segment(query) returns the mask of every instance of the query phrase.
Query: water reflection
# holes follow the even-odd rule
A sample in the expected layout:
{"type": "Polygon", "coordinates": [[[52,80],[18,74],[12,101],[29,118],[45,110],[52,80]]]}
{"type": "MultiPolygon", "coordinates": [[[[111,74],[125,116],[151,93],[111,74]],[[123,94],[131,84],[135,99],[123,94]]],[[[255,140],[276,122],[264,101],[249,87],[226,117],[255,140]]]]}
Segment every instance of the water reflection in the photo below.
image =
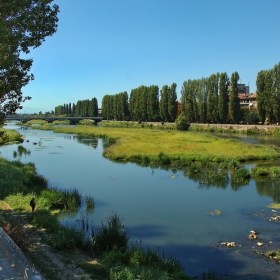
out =
{"type": "Polygon", "coordinates": [[[87,146],[93,147],[95,150],[98,146],[98,138],[86,136],[80,135],[76,135],[78,136],[72,135],[74,136],[71,136],[70,137],[71,140],[71,137],[73,138],[73,140],[77,141],[79,143],[83,144],[87,146]]]}
{"type": "Polygon", "coordinates": [[[28,150],[21,145],[20,144],[17,148],[17,151],[14,151],[13,154],[13,158],[16,159],[18,158],[19,160],[22,156],[23,155],[29,155],[32,153],[30,152],[32,151],[28,150]]]}
{"type": "Polygon", "coordinates": [[[267,196],[272,198],[274,203],[280,203],[280,180],[274,181],[268,181],[264,179],[263,180],[259,179],[261,180],[256,181],[256,189],[258,194],[262,196],[267,196]]]}

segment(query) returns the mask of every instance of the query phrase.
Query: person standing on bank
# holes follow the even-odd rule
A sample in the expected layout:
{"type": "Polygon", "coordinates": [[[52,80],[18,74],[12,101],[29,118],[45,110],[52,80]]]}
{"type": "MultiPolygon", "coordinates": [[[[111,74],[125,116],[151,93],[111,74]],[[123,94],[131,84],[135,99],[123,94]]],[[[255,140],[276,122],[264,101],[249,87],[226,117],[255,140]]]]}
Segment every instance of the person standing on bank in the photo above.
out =
{"type": "Polygon", "coordinates": [[[32,209],[32,212],[34,212],[36,204],[35,202],[35,198],[32,198],[30,202],[30,205],[32,209]]]}

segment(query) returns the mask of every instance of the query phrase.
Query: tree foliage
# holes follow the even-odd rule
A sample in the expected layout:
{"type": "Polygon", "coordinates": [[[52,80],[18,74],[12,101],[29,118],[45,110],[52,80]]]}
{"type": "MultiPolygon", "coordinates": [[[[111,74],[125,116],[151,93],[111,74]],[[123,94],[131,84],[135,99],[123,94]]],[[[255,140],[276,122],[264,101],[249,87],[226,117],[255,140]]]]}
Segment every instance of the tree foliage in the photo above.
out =
{"type": "Polygon", "coordinates": [[[21,109],[23,101],[30,99],[30,97],[23,97],[22,88],[35,78],[30,72],[32,64],[32,59],[23,59],[20,55],[29,53],[31,48],[36,48],[40,46],[47,36],[51,36],[56,32],[58,19],[57,16],[59,8],[56,4],[52,5],[53,0],[2,0],[0,3],[0,104],[4,113],[14,113],[17,109],[21,109]]]}
{"type": "Polygon", "coordinates": [[[239,76],[238,72],[234,72],[231,76],[230,85],[230,94],[229,113],[229,117],[230,121],[235,123],[239,123],[240,115],[240,102],[238,96],[238,89],[237,85],[239,80],[239,76]]]}
{"type": "Polygon", "coordinates": [[[258,104],[257,108],[259,113],[260,119],[262,123],[266,122],[271,123],[277,122],[280,123],[280,63],[278,63],[272,69],[264,70],[259,71],[257,77],[256,81],[257,93],[257,104],[258,104]]]}

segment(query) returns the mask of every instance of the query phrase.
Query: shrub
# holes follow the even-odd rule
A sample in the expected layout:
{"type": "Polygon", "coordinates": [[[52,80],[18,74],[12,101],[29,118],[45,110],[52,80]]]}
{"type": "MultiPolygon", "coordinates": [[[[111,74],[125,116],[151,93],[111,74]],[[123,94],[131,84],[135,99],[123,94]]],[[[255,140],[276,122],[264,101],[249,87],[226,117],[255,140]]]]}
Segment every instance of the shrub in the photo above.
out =
{"type": "Polygon", "coordinates": [[[155,249],[149,249],[151,248],[144,249],[144,248],[137,245],[134,245],[130,247],[129,252],[129,259],[130,265],[135,265],[143,267],[151,267],[160,269],[160,270],[165,272],[169,275],[175,275],[179,273],[183,272],[183,268],[179,261],[176,259],[171,255],[167,255],[163,253],[159,252],[159,250],[155,249]]]}
{"type": "Polygon", "coordinates": [[[158,159],[160,163],[165,164],[170,164],[171,162],[171,161],[170,157],[166,154],[162,152],[160,152],[158,156],[158,159]]]}
{"type": "Polygon", "coordinates": [[[8,134],[4,131],[0,131],[0,145],[3,145],[9,142],[9,138],[8,134]]]}
{"type": "Polygon", "coordinates": [[[92,251],[93,245],[91,240],[86,234],[86,233],[80,230],[74,228],[64,227],[61,226],[58,231],[56,231],[48,235],[48,242],[53,248],[58,249],[68,250],[81,249],[88,251],[92,251]]]}
{"type": "Polygon", "coordinates": [[[95,206],[94,198],[90,196],[86,195],[85,199],[86,207],[87,210],[93,210],[95,206]]]}
{"type": "Polygon", "coordinates": [[[62,191],[55,188],[51,188],[49,189],[43,190],[38,201],[38,202],[44,210],[49,208],[53,209],[74,210],[81,206],[81,195],[78,190],[74,188],[73,190],[66,190],[62,191]]]}
{"type": "Polygon", "coordinates": [[[243,168],[236,170],[232,175],[232,181],[235,182],[239,183],[248,182],[248,180],[249,180],[251,176],[250,171],[244,168],[243,168]]]}
{"type": "Polygon", "coordinates": [[[92,230],[92,236],[94,247],[97,253],[108,252],[113,250],[117,250],[124,253],[127,249],[130,236],[129,232],[126,230],[122,224],[122,221],[115,212],[114,214],[107,219],[107,223],[101,223],[101,226],[94,230],[92,230]]]}
{"type": "Polygon", "coordinates": [[[270,174],[272,178],[279,178],[280,176],[280,167],[271,167],[270,170],[270,174]]]}
{"type": "Polygon", "coordinates": [[[181,114],[180,114],[176,120],[175,121],[176,125],[176,129],[179,130],[189,130],[189,125],[190,127],[189,121],[187,117],[181,114]]]}
{"type": "Polygon", "coordinates": [[[252,167],[251,174],[253,176],[268,176],[269,174],[269,169],[261,167],[254,167],[253,169],[252,167]]]}
{"type": "MultiPolygon", "coordinates": [[[[32,193],[25,195],[22,193],[16,193],[18,194],[10,195],[5,198],[5,203],[6,202],[10,205],[12,209],[22,211],[26,211],[31,210],[31,208],[29,204],[31,199],[34,197],[36,201],[36,194],[32,193]]],[[[38,203],[37,206],[38,207],[39,207],[38,203]]]]}

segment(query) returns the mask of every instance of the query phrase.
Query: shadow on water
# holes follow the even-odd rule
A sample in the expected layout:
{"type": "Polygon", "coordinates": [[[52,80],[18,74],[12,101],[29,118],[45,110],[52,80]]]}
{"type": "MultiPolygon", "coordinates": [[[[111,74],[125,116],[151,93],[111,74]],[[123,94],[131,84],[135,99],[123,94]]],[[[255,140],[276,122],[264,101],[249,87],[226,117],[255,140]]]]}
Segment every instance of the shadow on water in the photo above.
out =
{"type": "Polygon", "coordinates": [[[219,272],[219,275],[224,276],[220,279],[234,279],[238,280],[242,279],[259,280],[257,279],[276,280],[279,274],[279,265],[266,259],[262,256],[256,254],[250,250],[245,251],[240,248],[230,248],[224,247],[212,248],[202,246],[186,245],[184,246],[173,244],[169,246],[162,246],[160,249],[175,256],[186,264],[185,271],[189,276],[198,276],[207,271],[219,272]],[[254,263],[255,268],[254,272],[252,272],[252,263],[254,263]]]}
{"type": "Polygon", "coordinates": [[[150,237],[148,238],[155,237],[160,237],[167,236],[166,229],[166,227],[162,226],[144,225],[140,225],[142,226],[138,226],[130,227],[129,230],[133,235],[133,236],[141,238],[139,239],[150,237]]]}

